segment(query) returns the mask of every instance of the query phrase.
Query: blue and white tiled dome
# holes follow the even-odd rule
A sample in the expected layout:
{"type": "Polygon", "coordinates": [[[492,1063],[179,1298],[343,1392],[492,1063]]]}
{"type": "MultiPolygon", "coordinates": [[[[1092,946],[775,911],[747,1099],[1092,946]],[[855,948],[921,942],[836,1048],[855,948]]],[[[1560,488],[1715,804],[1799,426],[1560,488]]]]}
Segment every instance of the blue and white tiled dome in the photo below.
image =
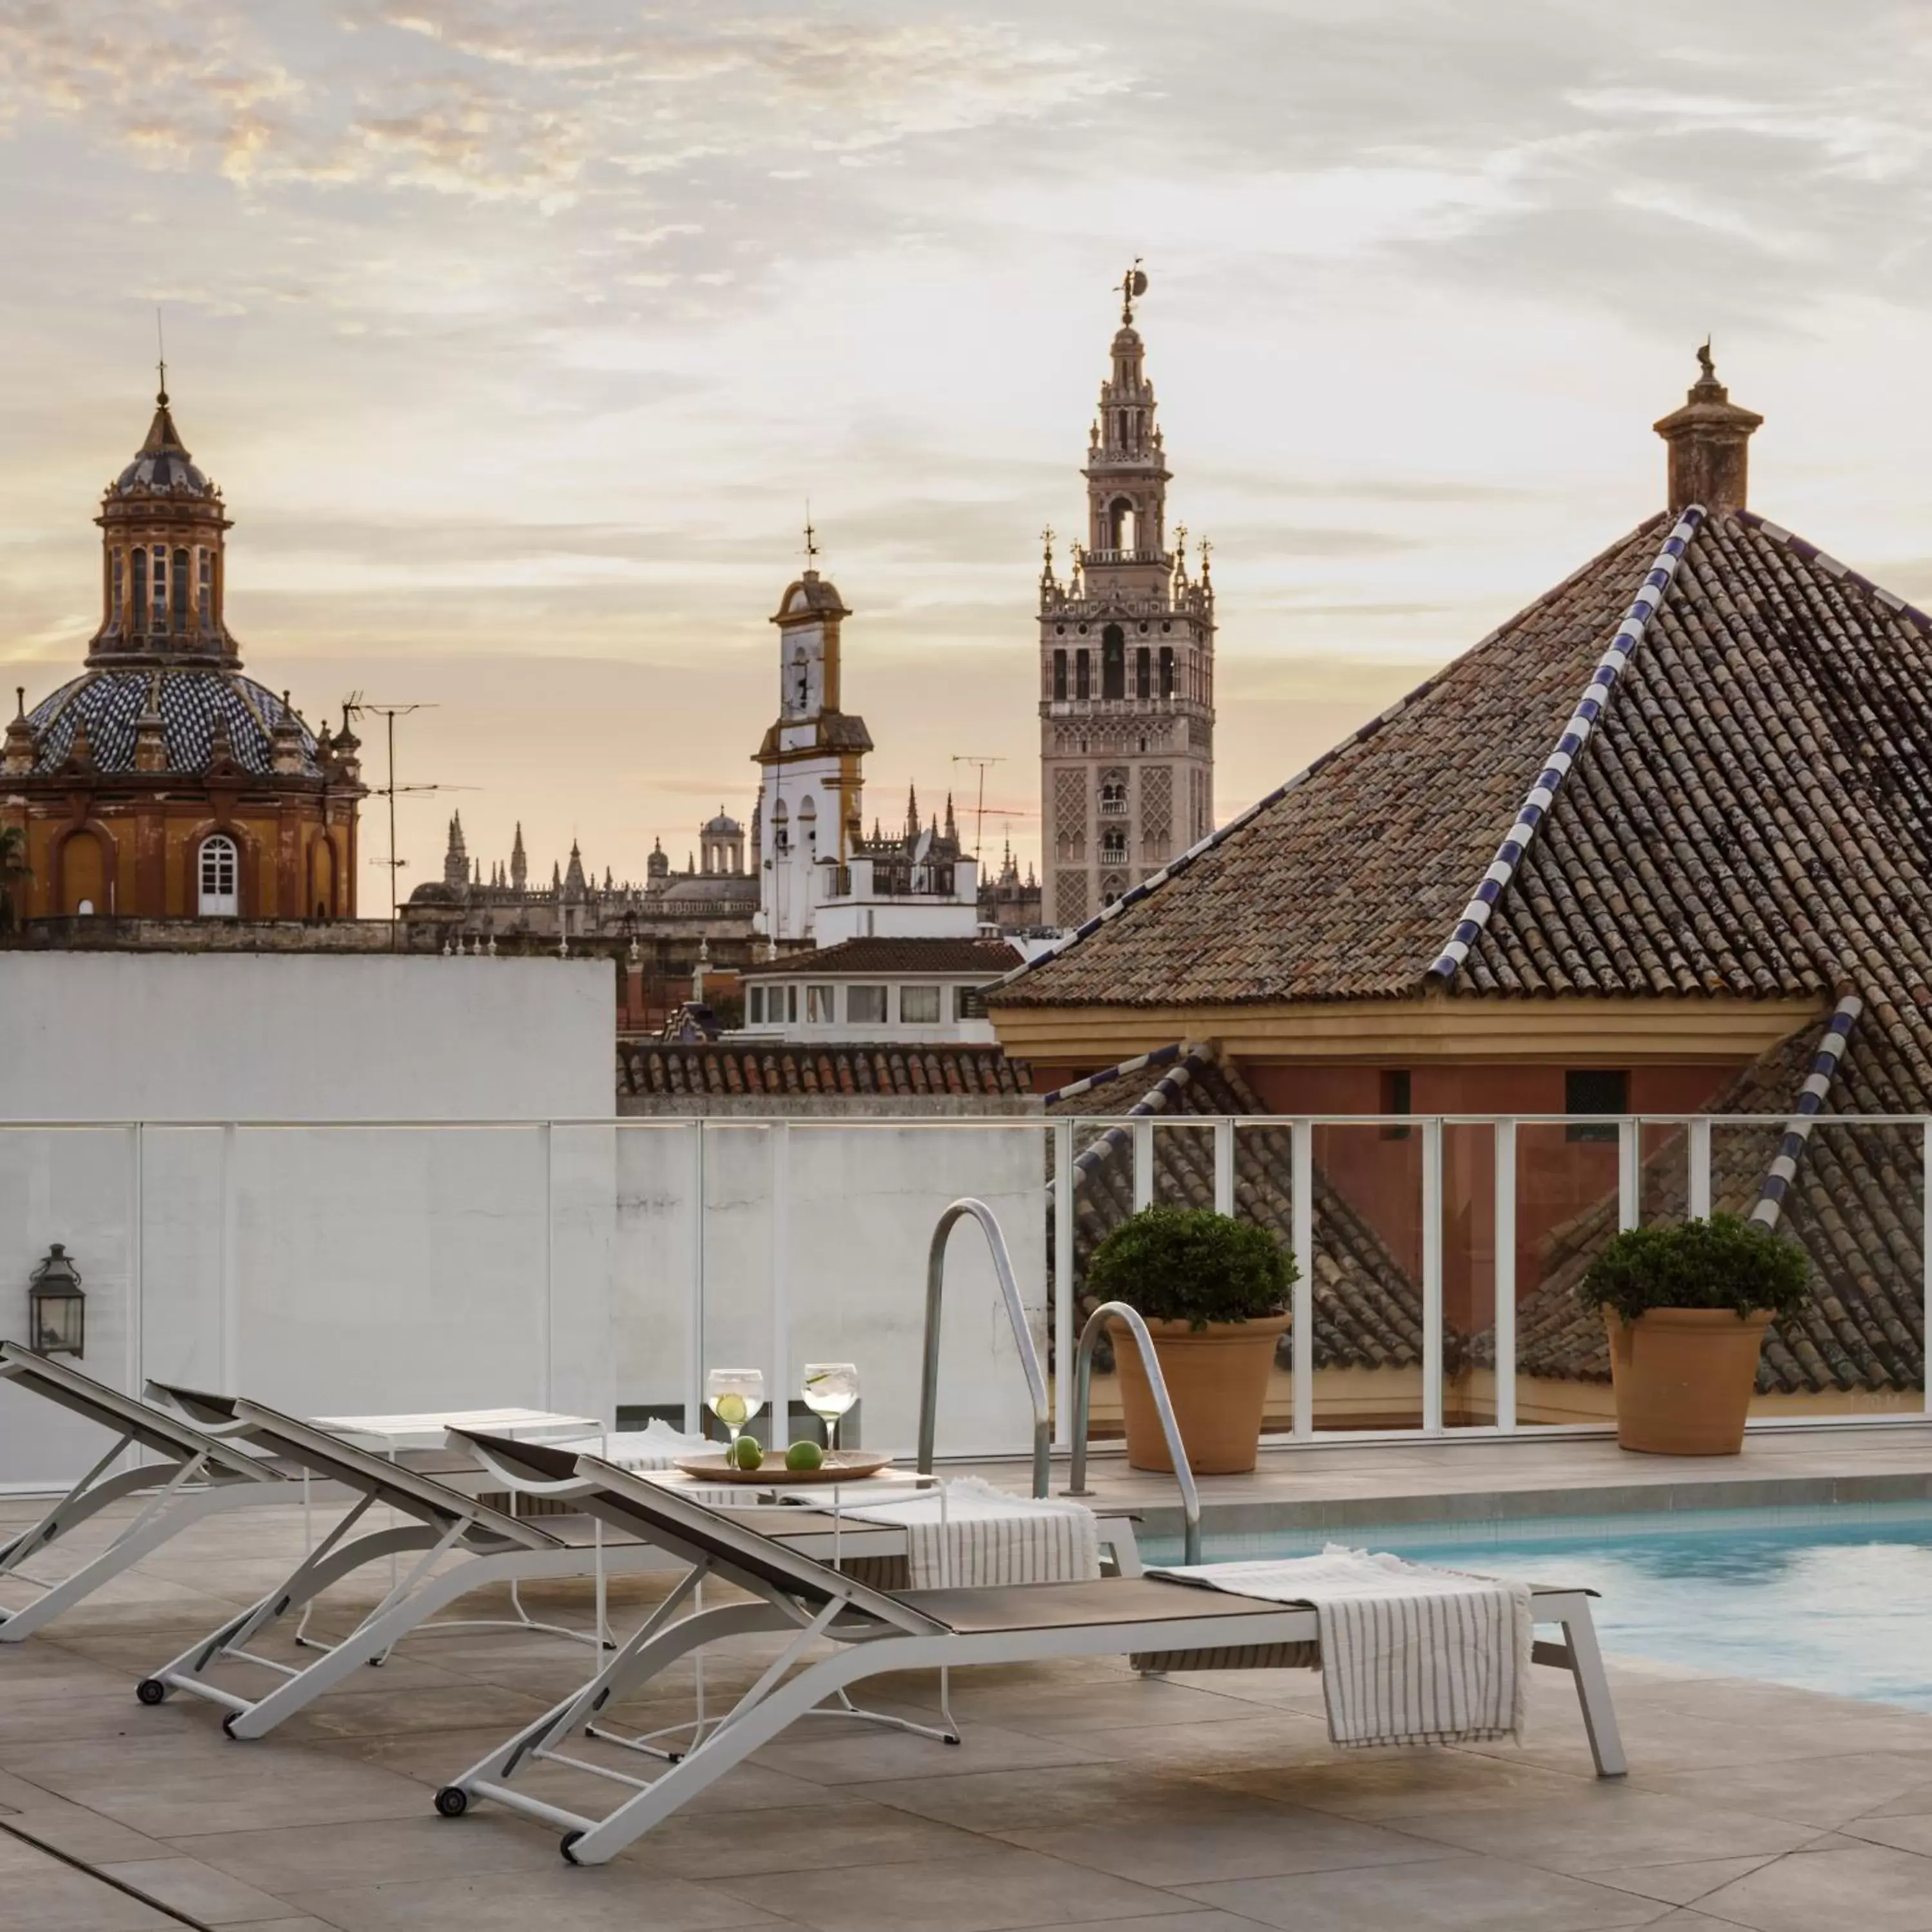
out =
{"type": "Polygon", "coordinates": [[[159,716],[163,729],[169,771],[198,773],[211,764],[218,721],[225,724],[230,754],[242,770],[266,777],[272,770],[272,734],[285,718],[297,725],[302,748],[302,776],[320,778],[315,737],[276,694],[237,672],[202,667],[167,665],[91,670],[52,693],[28,716],[37,743],[36,773],[56,772],[68,758],[82,721],[94,767],[104,774],[134,771],[137,724],[144,714],[159,716]]]}
{"type": "Polygon", "coordinates": [[[165,390],[158,396],[156,411],[144,444],[112,484],[110,495],[122,496],[156,494],[212,498],[218,494],[212,481],[194,464],[172,422],[165,390]]]}

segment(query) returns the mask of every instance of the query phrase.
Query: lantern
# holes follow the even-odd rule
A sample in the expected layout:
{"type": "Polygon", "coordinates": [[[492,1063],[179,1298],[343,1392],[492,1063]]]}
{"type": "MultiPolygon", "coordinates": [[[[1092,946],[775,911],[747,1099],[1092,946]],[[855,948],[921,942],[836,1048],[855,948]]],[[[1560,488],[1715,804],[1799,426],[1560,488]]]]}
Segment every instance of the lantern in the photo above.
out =
{"type": "Polygon", "coordinates": [[[54,1243],[45,1259],[30,1274],[28,1299],[29,1347],[42,1355],[68,1354],[79,1360],[84,1354],[85,1301],[80,1274],[62,1244],[54,1243]]]}

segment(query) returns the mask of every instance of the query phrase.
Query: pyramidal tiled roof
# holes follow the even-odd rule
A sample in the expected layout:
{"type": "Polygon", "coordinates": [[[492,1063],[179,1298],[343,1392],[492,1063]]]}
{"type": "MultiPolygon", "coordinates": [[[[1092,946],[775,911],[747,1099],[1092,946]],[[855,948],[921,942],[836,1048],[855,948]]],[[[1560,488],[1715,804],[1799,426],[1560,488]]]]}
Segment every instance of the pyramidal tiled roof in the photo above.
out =
{"type": "Polygon", "coordinates": [[[1663,994],[1826,998],[1855,990],[1913,1106],[1932,1086],[1932,620],[1762,518],[1742,511],[1650,519],[1378,718],[991,996],[993,1004],[1180,1005],[1411,996],[1432,982],[1463,997],[1663,994]],[[1636,634],[1612,666],[1610,649],[1636,618],[1636,634]],[[1486,910],[1472,921],[1472,896],[1487,885],[1486,910]]]}

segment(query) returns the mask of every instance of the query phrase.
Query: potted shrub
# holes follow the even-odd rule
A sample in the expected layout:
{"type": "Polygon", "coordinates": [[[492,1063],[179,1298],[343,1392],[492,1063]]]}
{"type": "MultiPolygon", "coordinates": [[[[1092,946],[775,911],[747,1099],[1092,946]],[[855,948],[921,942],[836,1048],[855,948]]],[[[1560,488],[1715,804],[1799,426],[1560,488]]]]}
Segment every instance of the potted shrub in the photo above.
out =
{"type": "MultiPolygon", "coordinates": [[[[1138,1211],[1114,1228],[1096,1248],[1088,1270],[1087,1292],[1100,1300],[1120,1300],[1136,1310],[1148,1325],[1190,1468],[1197,1474],[1237,1473],[1253,1468],[1276,1341],[1288,1324],[1288,1294],[1298,1273],[1293,1259],[1263,1228],[1209,1210],[1157,1205],[1138,1211]]],[[[1138,1347],[1122,1323],[1109,1324],[1132,1467],[1164,1472],[1173,1469],[1138,1347]]]]}
{"type": "Polygon", "coordinates": [[[1586,1309],[1601,1309],[1608,1330],[1619,1444],[1628,1450],[1678,1455],[1736,1454],[1740,1450],[1764,1332],[1771,1321],[1796,1316],[1808,1298],[1808,1260],[1798,1244],[1734,1214],[1719,1214],[1707,1220],[1622,1231],[1592,1263],[1576,1291],[1586,1309]]]}

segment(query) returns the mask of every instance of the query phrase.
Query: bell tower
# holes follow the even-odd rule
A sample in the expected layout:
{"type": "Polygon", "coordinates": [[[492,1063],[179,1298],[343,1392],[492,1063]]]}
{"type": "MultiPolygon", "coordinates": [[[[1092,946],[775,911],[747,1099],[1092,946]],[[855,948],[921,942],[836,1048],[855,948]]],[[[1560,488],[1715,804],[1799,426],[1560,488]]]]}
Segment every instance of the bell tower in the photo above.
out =
{"type": "Polygon", "coordinates": [[[1166,488],[1171,478],[1132,306],[1148,285],[1138,262],[1121,280],[1123,307],[1083,470],[1088,490],[1088,539],[1074,546],[1065,583],[1055,571],[1052,531],[1046,532],[1040,606],[1043,919],[1051,926],[1077,926],[1208,833],[1213,827],[1213,657],[1215,625],[1208,544],[1202,543],[1198,578],[1188,575],[1184,525],[1168,535],[1166,488]]]}

